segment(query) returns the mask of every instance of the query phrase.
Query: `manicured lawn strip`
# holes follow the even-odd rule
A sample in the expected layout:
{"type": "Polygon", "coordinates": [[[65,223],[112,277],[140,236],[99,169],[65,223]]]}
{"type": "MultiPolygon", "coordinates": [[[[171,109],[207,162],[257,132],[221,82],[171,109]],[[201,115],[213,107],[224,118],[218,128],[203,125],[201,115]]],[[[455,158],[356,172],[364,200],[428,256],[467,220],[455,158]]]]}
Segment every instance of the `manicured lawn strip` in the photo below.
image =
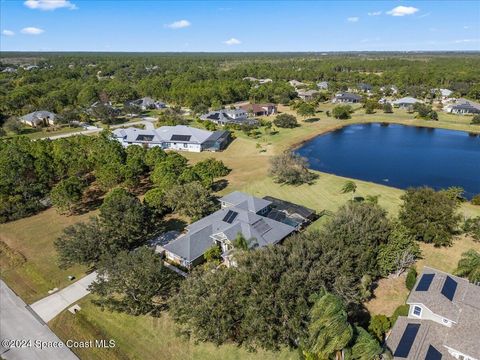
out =
{"type": "Polygon", "coordinates": [[[75,316],[66,310],[48,324],[62,340],[71,339],[90,339],[95,338],[114,339],[116,343],[115,351],[105,349],[99,350],[95,353],[88,350],[80,350],[76,353],[83,359],[150,359],[158,359],[181,360],[185,359],[206,360],[255,360],[259,359],[272,360],[276,359],[281,360],[296,359],[298,354],[285,350],[277,353],[263,351],[251,352],[233,345],[225,345],[218,347],[210,343],[202,343],[196,344],[182,337],[177,336],[174,323],[167,315],[157,318],[146,316],[140,316],[136,317],[102,310],[91,303],[93,296],[89,296],[80,302],[81,310],[75,316]]]}

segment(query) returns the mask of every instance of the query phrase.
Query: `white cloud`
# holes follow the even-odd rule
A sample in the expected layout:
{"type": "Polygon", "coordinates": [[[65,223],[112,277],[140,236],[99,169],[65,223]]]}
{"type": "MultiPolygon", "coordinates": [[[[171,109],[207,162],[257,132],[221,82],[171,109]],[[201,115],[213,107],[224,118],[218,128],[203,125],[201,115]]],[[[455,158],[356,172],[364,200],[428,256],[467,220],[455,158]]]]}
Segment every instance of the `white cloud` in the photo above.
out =
{"type": "Polygon", "coordinates": [[[13,31],[5,29],[5,30],[2,31],[2,34],[6,36],[12,36],[16,34],[13,31]]]}
{"type": "Polygon", "coordinates": [[[357,22],[359,21],[359,17],[348,17],[347,20],[349,22],[357,22]]]}
{"type": "Polygon", "coordinates": [[[480,40],[480,39],[461,39],[459,40],[455,40],[454,43],[472,43],[479,42],[480,40]]]}
{"type": "Polygon", "coordinates": [[[414,7],[398,6],[387,12],[387,14],[394,16],[401,16],[410,15],[414,14],[419,11],[419,9],[414,7]]]}
{"type": "Polygon", "coordinates": [[[470,26],[463,26],[463,29],[470,29],[470,26]]]}
{"type": "Polygon", "coordinates": [[[31,9],[37,9],[46,11],[53,10],[60,8],[66,8],[72,10],[78,9],[77,8],[77,6],[68,0],[26,0],[24,3],[25,6],[31,9]]]}
{"type": "Polygon", "coordinates": [[[223,42],[224,43],[227,45],[231,46],[232,45],[236,45],[241,44],[241,41],[235,38],[230,38],[230,39],[223,42]]]}
{"type": "Polygon", "coordinates": [[[368,12],[368,16],[378,16],[382,14],[382,11],[376,11],[372,12],[368,12]]]}
{"type": "Polygon", "coordinates": [[[192,25],[191,24],[188,20],[178,20],[180,21],[176,21],[170,24],[166,24],[165,26],[172,29],[177,29],[186,28],[192,25]]]}
{"type": "Polygon", "coordinates": [[[26,27],[21,30],[21,33],[29,35],[38,35],[43,33],[44,31],[44,30],[39,28],[33,27],[26,27]]]}

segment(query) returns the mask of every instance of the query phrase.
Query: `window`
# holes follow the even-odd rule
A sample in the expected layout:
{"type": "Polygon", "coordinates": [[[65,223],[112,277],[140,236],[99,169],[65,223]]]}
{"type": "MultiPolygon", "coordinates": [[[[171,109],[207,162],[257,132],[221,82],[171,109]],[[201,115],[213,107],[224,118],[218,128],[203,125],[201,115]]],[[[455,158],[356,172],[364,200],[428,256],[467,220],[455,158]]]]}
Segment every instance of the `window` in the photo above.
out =
{"type": "Polygon", "coordinates": [[[422,316],[421,315],[422,310],[421,307],[417,306],[414,306],[413,314],[418,317],[422,316]]]}

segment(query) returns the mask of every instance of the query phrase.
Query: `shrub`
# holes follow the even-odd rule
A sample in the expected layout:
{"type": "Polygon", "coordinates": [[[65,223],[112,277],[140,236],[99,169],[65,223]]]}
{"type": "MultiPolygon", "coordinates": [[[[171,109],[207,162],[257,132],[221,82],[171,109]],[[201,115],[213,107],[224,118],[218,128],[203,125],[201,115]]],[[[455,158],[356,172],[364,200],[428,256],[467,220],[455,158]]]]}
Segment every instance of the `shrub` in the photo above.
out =
{"type": "Polygon", "coordinates": [[[417,240],[427,243],[432,243],[436,246],[447,246],[451,244],[454,233],[455,235],[460,218],[456,212],[459,205],[458,201],[452,197],[452,192],[444,191],[436,191],[427,187],[408,189],[402,197],[403,203],[400,208],[399,217],[400,222],[406,228],[407,232],[417,240]]]}
{"type": "Polygon", "coordinates": [[[480,194],[478,194],[472,198],[471,203],[474,205],[479,205],[480,207],[480,194]]]}
{"type": "Polygon", "coordinates": [[[308,161],[304,158],[291,152],[286,152],[272,158],[271,163],[270,172],[269,170],[270,175],[274,177],[275,182],[279,183],[283,183],[291,185],[299,185],[305,183],[310,183],[318,176],[308,170],[308,161]]]}
{"type": "Polygon", "coordinates": [[[298,126],[298,123],[296,117],[292,115],[288,114],[279,114],[273,121],[273,122],[277,127],[284,128],[293,128],[298,126]]]}
{"type": "Polygon", "coordinates": [[[392,326],[393,326],[399,316],[407,316],[409,311],[409,305],[405,304],[404,304],[397,307],[394,312],[390,318],[391,327],[392,326]]]}
{"type": "Polygon", "coordinates": [[[385,333],[391,328],[391,320],[385,315],[375,315],[371,317],[370,323],[368,327],[369,332],[373,335],[375,335],[380,342],[382,342],[384,338],[385,333]]]}
{"type": "Polygon", "coordinates": [[[415,268],[410,268],[408,272],[406,277],[405,284],[408,290],[412,290],[416,282],[417,273],[415,268]]]}
{"type": "Polygon", "coordinates": [[[467,235],[472,236],[474,240],[479,241],[480,241],[480,216],[478,216],[478,217],[466,219],[463,226],[463,230],[467,235]]]}
{"type": "Polygon", "coordinates": [[[348,119],[351,117],[350,115],[353,111],[352,107],[349,105],[338,105],[340,106],[336,106],[332,111],[332,116],[338,119],[348,119]]]}
{"type": "Polygon", "coordinates": [[[391,104],[390,103],[386,103],[383,105],[383,109],[384,113],[393,113],[393,109],[391,104]]]}
{"type": "Polygon", "coordinates": [[[480,114],[475,115],[472,119],[471,124],[474,125],[480,125],[480,114]]]}

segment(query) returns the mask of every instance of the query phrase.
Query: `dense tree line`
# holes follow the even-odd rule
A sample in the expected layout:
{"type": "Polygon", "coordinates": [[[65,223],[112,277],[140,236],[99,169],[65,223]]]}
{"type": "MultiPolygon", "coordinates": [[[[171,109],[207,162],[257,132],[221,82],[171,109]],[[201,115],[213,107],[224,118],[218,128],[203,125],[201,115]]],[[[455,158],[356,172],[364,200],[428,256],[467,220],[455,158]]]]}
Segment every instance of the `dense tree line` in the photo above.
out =
{"type": "MultiPolygon", "coordinates": [[[[321,56],[314,54],[195,54],[178,56],[174,54],[152,55],[139,54],[133,55],[109,54],[42,54],[39,60],[38,55],[32,54],[32,59],[40,68],[27,71],[21,68],[15,73],[0,73],[0,120],[41,109],[67,114],[73,110],[84,109],[100,99],[119,103],[142,96],[150,96],[175,104],[196,108],[215,107],[249,98],[257,102],[269,101],[287,103],[296,96],[294,89],[285,82],[292,79],[306,81],[329,80],[330,91],[344,90],[361,82],[372,84],[375,92],[382,86],[392,84],[398,86],[401,93],[417,97],[430,95],[430,89],[444,87],[452,89],[460,96],[469,96],[474,99],[480,99],[480,59],[475,56],[434,56],[377,55],[361,56],[335,55],[321,56]],[[259,78],[270,78],[274,81],[258,86],[253,82],[241,80],[248,76],[259,78]]],[[[4,66],[10,66],[6,57],[4,66]]]]}
{"type": "MultiPolygon", "coordinates": [[[[93,186],[103,193],[119,185],[135,191],[142,191],[141,182],[147,181],[150,174],[154,185],[162,189],[162,193],[172,189],[174,185],[184,185],[198,180],[207,192],[204,198],[209,197],[208,190],[214,183],[215,179],[226,175],[229,171],[220,160],[209,159],[190,167],[186,158],[176,153],[166,153],[159,147],[147,149],[140,146],[130,146],[125,148],[105,131],[99,136],[76,136],[53,140],[44,140],[32,141],[26,138],[15,138],[0,142],[0,223],[30,215],[52,204],[62,213],[70,214],[81,210],[88,201],[97,201],[99,195],[86,195],[87,189],[93,186]],[[93,200],[84,198],[93,196],[93,200]]],[[[177,207],[177,200],[164,205],[157,195],[156,203],[151,193],[147,198],[154,209],[164,206],[172,209],[177,207]]],[[[186,189],[193,191],[191,186],[186,189]]]]}

